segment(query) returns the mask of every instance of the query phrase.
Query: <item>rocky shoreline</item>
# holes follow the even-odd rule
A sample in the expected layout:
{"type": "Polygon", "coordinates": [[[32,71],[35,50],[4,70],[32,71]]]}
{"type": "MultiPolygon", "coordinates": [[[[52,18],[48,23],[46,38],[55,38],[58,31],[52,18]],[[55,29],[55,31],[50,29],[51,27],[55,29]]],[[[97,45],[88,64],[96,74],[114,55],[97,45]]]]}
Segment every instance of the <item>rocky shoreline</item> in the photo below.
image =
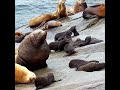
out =
{"type": "MultiPolygon", "coordinates": [[[[68,63],[73,59],[83,59],[88,61],[93,60],[97,60],[100,62],[105,62],[105,18],[101,19],[94,25],[87,29],[83,30],[87,25],[95,19],[96,18],[92,19],[86,20],[82,18],[82,12],[79,13],[65,18],[58,20],[62,22],[62,26],[54,28],[48,30],[47,39],[46,39],[48,43],[49,43],[55,40],[54,39],[55,34],[60,32],[68,30],[70,27],[75,26],[80,35],[73,38],[77,38],[78,37],[84,40],[86,36],[89,36],[94,37],[98,39],[103,40],[103,42],[98,43],[85,46],[76,48],[75,51],[79,52],[74,55],[66,57],[62,57],[65,55],[65,52],[61,51],[62,52],[52,52],[49,57],[47,61],[48,67],[46,68],[34,71],[37,76],[39,76],[49,72],[52,72],[55,76],[56,79],[62,79],[62,81],[54,83],[47,87],[42,90],[89,90],[105,90],[105,70],[98,71],[92,72],[75,71],[74,69],[70,69],[68,66],[68,63]],[[82,30],[84,31],[81,31],[82,30]]],[[[34,84],[16,84],[15,86],[15,90],[35,90],[35,88],[34,84]]],[[[32,29],[28,28],[25,26],[22,27],[17,30],[24,32],[24,33],[28,32],[33,31],[32,29]]],[[[15,43],[15,47],[16,49],[19,45],[19,43],[15,43]]]]}

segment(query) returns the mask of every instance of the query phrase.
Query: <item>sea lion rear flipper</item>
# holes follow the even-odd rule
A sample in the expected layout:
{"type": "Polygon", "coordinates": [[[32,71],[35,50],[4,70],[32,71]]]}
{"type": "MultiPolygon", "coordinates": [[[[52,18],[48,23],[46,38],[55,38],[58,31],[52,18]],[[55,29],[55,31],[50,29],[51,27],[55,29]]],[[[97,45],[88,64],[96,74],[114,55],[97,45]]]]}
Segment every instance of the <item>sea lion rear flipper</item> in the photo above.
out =
{"type": "Polygon", "coordinates": [[[34,29],[37,29],[44,25],[46,22],[44,21],[34,29]]]}

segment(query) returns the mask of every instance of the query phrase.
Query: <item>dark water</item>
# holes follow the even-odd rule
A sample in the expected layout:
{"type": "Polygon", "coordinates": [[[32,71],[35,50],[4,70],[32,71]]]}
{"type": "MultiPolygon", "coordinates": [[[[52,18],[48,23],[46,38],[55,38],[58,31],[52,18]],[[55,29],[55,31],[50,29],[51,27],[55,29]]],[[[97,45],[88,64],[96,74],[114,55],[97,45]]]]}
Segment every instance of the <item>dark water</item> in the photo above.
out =
{"type": "MultiPolygon", "coordinates": [[[[56,8],[59,0],[15,0],[15,28],[18,28],[24,25],[26,25],[28,21],[32,18],[40,15],[44,13],[48,13],[53,12],[56,8]]],[[[103,4],[105,0],[86,0],[87,4],[90,5],[97,3],[102,3],[103,1],[103,4]]],[[[75,1],[76,0],[66,0],[66,7],[71,6],[73,6],[75,1]]]]}

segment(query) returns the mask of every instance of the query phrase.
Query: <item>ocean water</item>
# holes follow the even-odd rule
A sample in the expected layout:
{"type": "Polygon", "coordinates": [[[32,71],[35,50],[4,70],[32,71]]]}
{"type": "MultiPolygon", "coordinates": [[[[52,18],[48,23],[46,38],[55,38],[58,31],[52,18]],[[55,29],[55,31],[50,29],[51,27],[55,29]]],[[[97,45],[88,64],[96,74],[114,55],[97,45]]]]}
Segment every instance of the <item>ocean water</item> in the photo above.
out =
{"type": "MultiPolygon", "coordinates": [[[[15,0],[15,29],[16,29],[22,26],[27,24],[30,19],[45,13],[49,13],[53,12],[56,8],[59,0],[15,0]]],[[[90,5],[97,3],[103,3],[106,1],[104,0],[86,0],[87,4],[90,5]]],[[[76,0],[66,0],[66,7],[73,6],[75,1],[76,0]]]]}

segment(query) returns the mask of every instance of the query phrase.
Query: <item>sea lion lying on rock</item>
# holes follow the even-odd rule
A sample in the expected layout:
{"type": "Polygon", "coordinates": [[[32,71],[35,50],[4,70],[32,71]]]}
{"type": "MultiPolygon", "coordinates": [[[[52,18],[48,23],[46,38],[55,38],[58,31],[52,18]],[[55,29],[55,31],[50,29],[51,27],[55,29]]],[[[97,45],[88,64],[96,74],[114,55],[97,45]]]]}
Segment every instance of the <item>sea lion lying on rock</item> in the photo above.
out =
{"type": "Polygon", "coordinates": [[[16,63],[15,64],[15,83],[33,83],[35,81],[36,77],[36,75],[31,71],[27,69],[27,68],[16,63]]]}
{"type": "Polygon", "coordinates": [[[16,31],[15,34],[15,41],[16,43],[20,43],[25,37],[27,35],[31,33],[32,32],[25,33],[19,32],[21,31],[16,31]]]}
{"type": "Polygon", "coordinates": [[[69,39],[64,39],[60,41],[57,41],[49,43],[49,46],[50,50],[60,51],[64,50],[64,46],[68,43],[69,43],[69,39]]]}
{"type": "Polygon", "coordinates": [[[100,18],[104,18],[105,16],[105,4],[98,4],[96,5],[95,5],[88,7],[84,10],[83,15],[82,15],[84,19],[88,19],[96,17],[100,18]]]}
{"type": "Polygon", "coordinates": [[[62,23],[58,21],[52,20],[47,22],[46,22],[43,27],[42,30],[46,30],[52,28],[60,26],[62,26],[62,23]]]}
{"type": "Polygon", "coordinates": [[[34,70],[42,68],[45,68],[47,66],[46,61],[48,58],[50,53],[50,49],[46,41],[47,32],[42,30],[36,30],[34,31],[25,37],[18,48],[18,53],[16,59],[16,63],[17,63],[26,67],[30,70],[34,70]]]}
{"type": "Polygon", "coordinates": [[[62,32],[56,34],[54,40],[56,41],[57,40],[61,40],[65,38],[71,38],[72,33],[75,35],[73,36],[78,36],[79,34],[76,29],[76,26],[72,26],[69,30],[62,32]]]}
{"type": "Polygon", "coordinates": [[[76,69],[76,71],[84,71],[89,72],[98,71],[105,68],[105,63],[92,62],[89,63],[84,65],[83,65],[76,69]]]}
{"type": "Polygon", "coordinates": [[[87,61],[79,59],[74,59],[69,62],[69,67],[72,68],[78,68],[83,65],[87,64],[91,62],[100,62],[95,60],[87,61]]]}
{"type": "Polygon", "coordinates": [[[49,73],[47,74],[36,78],[35,82],[36,90],[41,89],[53,83],[54,82],[55,82],[61,81],[61,79],[56,81],[54,78],[54,77],[53,73],[49,73]]]}

